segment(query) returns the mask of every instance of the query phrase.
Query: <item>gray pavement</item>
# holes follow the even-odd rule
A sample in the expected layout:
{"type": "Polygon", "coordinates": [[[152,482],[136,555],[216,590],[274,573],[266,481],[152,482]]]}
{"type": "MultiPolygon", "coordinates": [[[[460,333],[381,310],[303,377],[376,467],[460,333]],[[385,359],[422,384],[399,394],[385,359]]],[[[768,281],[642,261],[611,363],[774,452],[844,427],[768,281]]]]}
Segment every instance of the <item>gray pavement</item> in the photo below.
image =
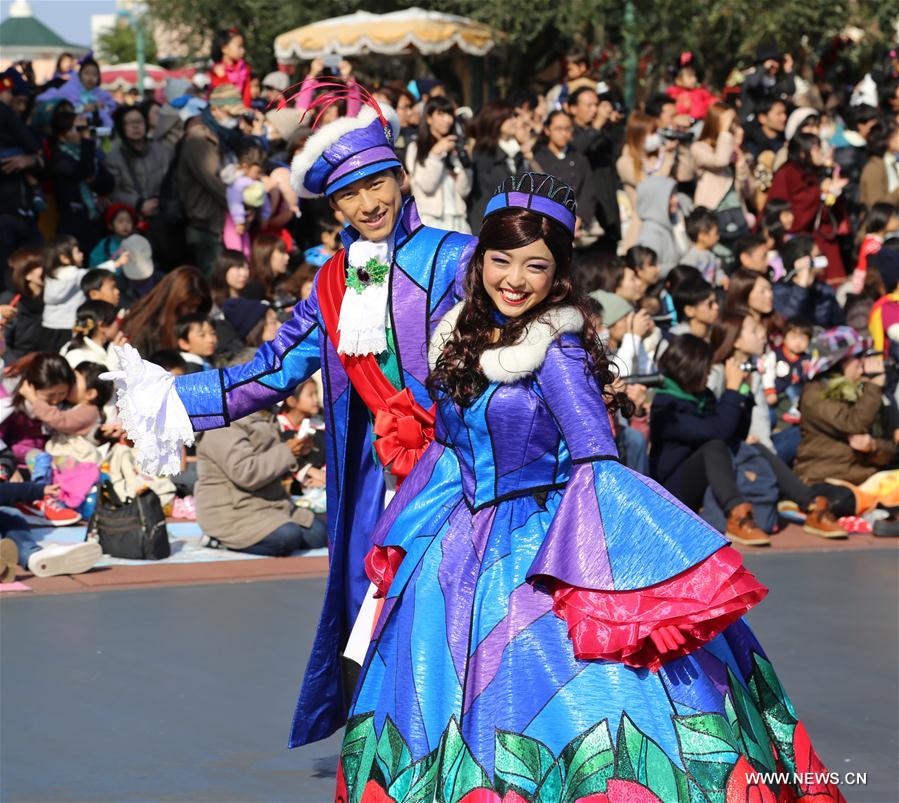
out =
{"type": "MultiPolygon", "coordinates": [[[[327,801],[332,799],[339,734],[313,746],[288,752],[286,740],[290,716],[318,614],[323,579],[224,585],[142,589],[7,599],[0,606],[0,801],[327,801]]],[[[826,764],[833,770],[868,772],[867,785],[843,789],[848,801],[898,802],[897,736],[899,732],[897,552],[751,554],[747,564],[773,592],[749,618],[826,764]]]]}

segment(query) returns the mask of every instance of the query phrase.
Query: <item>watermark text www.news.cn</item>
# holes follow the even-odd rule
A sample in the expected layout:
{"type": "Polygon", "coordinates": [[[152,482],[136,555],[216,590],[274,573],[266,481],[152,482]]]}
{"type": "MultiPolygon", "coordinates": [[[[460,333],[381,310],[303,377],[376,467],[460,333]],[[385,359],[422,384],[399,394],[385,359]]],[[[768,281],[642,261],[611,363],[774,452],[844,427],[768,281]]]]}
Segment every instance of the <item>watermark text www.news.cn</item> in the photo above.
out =
{"type": "Polygon", "coordinates": [[[798,785],[804,788],[824,784],[847,785],[845,786],[862,785],[867,784],[867,772],[848,772],[842,773],[834,771],[812,772],[799,773],[783,772],[747,773],[747,782],[751,784],[791,784],[798,785]]]}

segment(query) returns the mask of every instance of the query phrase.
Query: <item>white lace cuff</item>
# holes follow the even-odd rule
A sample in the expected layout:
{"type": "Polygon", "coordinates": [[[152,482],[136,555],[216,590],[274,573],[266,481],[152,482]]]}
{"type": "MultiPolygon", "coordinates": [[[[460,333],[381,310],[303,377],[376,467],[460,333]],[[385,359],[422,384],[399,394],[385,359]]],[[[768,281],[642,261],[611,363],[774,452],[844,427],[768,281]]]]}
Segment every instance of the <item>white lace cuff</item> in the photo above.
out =
{"type": "Polygon", "coordinates": [[[138,463],[142,472],[153,476],[172,475],[181,471],[183,447],[194,443],[194,432],[186,409],[175,388],[175,377],[160,367],[141,358],[137,350],[127,344],[122,347],[113,346],[120,365],[120,370],[102,374],[101,378],[113,380],[116,390],[116,403],[123,427],[134,444],[138,463]]]}

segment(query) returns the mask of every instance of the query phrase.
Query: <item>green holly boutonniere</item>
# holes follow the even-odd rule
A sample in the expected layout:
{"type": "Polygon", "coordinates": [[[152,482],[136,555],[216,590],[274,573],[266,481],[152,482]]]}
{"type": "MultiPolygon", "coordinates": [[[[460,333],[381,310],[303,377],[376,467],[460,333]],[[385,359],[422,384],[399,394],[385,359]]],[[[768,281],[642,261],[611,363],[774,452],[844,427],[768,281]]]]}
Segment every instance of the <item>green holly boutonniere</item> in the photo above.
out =
{"type": "Polygon", "coordinates": [[[389,265],[378,261],[373,257],[366,262],[363,266],[353,268],[349,268],[346,281],[347,287],[361,294],[366,287],[383,284],[390,269],[389,265]]]}

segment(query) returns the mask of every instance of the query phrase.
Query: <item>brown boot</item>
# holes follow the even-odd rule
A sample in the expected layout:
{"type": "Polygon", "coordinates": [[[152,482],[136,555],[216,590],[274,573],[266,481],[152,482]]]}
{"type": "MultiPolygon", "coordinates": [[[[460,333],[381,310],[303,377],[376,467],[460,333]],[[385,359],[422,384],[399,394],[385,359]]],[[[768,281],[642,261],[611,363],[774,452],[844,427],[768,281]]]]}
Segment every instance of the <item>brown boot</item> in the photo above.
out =
{"type": "Polygon", "coordinates": [[[817,496],[806,510],[806,520],[803,529],[807,532],[824,538],[835,539],[842,539],[847,538],[848,534],[846,530],[840,526],[836,518],[830,508],[828,499],[823,496],[817,496]]]}
{"type": "Polygon", "coordinates": [[[2,538],[0,541],[0,583],[10,583],[15,581],[18,569],[18,549],[15,541],[10,538],[2,538]]]}
{"type": "Polygon", "coordinates": [[[752,516],[752,505],[748,503],[743,503],[733,507],[728,516],[726,530],[726,536],[733,541],[743,545],[754,546],[769,546],[771,542],[767,535],[755,522],[752,516]]]}

